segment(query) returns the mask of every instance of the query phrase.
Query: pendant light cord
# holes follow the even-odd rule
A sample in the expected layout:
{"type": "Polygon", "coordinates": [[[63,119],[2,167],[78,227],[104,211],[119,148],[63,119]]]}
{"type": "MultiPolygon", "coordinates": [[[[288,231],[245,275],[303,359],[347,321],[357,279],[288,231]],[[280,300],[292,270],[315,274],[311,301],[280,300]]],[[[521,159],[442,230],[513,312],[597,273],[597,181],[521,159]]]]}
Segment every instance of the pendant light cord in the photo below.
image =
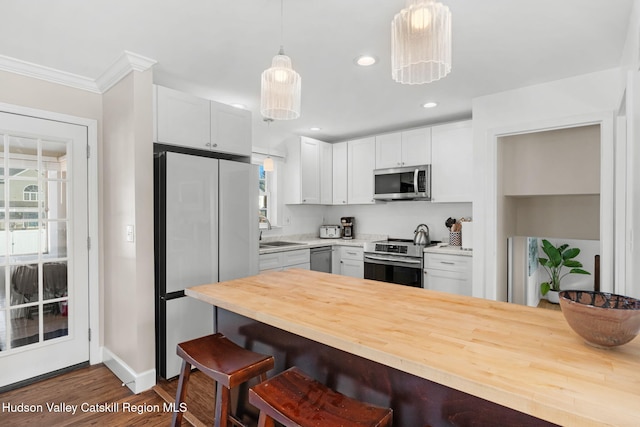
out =
{"type": "Polygon", "coordinates": [[[283,35],[284,29],[283,31],[284,26],[283,21],[283,11],[284,7],[283,6],[284,0],[281,0],[281,20],[280,43],[281,41],[280,46],[279,55],[284,55],[283,40],[283,35]]]}

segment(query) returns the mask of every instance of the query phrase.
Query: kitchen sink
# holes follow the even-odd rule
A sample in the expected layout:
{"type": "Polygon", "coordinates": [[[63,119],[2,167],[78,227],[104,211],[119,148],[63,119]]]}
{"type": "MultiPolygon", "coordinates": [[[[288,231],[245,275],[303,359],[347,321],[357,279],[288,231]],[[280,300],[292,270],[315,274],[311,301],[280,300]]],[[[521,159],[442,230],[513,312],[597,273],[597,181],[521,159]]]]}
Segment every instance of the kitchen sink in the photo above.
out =
{"type": "Polygon", "coordinates": [[[283,241],[270,241],[272,242],[268,242],[260,243],[260,249],[269,248],[281,247],[292,246],[302,246],[306,245],[306,243],[302,243],[283,241]]]}

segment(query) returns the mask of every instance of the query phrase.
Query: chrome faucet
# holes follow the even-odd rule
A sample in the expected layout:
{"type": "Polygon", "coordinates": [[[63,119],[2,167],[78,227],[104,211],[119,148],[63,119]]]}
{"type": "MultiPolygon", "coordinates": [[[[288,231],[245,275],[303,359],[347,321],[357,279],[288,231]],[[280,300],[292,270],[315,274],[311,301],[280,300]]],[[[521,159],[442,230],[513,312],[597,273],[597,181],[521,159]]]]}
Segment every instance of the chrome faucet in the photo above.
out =
{"type": "MultiPolygon", "coordinates": [[[[266,222],[267,224],[267,229],[270,230],[272,229],[271,223],[267,217],[263,215],[259,215],[259,223],[262,222],[266,222]]],[[[260,230],[259,236],[259,240],[263,239],[262,238],[262,230],[260,230]]]]}

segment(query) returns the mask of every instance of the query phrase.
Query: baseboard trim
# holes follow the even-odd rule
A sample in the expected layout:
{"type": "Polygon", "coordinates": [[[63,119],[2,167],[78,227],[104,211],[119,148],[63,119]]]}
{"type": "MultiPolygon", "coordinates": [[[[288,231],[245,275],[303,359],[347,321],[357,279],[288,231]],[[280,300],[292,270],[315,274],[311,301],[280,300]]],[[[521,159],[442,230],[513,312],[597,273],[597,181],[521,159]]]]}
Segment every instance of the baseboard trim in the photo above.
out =
{"type": "Polygon", "coordinates": [[[152,388],[156,383],[156,371],[153,369],[140,373],[136,372],[131,368],[121,359],[107,348],[103,346],[103,363],[122,381],[122,385],[128,387],[133,393],[138,394],[152,388]]]}

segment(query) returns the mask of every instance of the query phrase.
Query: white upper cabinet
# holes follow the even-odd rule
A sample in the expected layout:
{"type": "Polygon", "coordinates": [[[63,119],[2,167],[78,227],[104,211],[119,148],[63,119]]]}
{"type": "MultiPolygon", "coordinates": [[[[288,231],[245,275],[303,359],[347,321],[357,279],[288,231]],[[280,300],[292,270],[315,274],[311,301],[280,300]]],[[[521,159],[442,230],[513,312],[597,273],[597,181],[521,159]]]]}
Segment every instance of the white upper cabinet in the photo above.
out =
{"type": "Polygon", "coordinates": [[[250,156],[252,147],[252,132],[251,113],[250,111],[211,101],[211,150],[220,152],[250,156]]]}
{"type": "Polygon", "coordinates": [[[300,138],[300,173],[301,181],[300,185],[301,191],[300,190],[301,203],[306,204],[320,204],[320,141],[304,137],[300,138]]]}
{"type": "Polygon", "coordinates": [[[210,101],[195,96],[160,86],[156,86],[156,142],[189,147],[208,151],[210,143],[210,101]]]}
{"type": "Polygon", "coordinates": [[[324,205],[329,205],[333,203],[333,148],[332,144],[322,142],[320,146],[320,203],[324,205]]]}
{"type": "Polygon", "coordinates": [[[374,184],[373,171],[376,167],[376,156],[375,137],[369,137],[348,142],[348,166],[347,170],[348,180],[348,204],[370,204],[374,203],[373,195],[374,191],[374,184]]]}
{"type": "Polygon", "coordinates": [[[161,86],[155,86],[156,93],[154,138],[156,142],[218,152],[247,156],[251,155],[251,112],[239,109],[161,86]]]}
{"type": "Polygon", "coordinates": [[[431,164],[432,160],[431,153],[432,149],[431,132],[431,128],[420,128],[401,132],[402,140],[402,166],[415,166],[431,164]]]}
{"type": "Polygon", "coordinates": [[[333,181],[332,185],[333,189],[333,205],[340,205],[347,204],[347,180],[348,182],[347,172],[348,166],[347,155],[347,142],[334,143],[332,149],[333,160],[332,169],[333,181]]]}
{"type": "Polygon", "coordinates": [[[431,164],[431,135],[430,128],[421,128],[411,130],[375,136],[376,146],[376,169],[415,166],[427,164],[431,164]]]}
{"type": "Polygon", "coordinates": [[[473,156],[473,145],[472,122],[471,120],[432,127],[432,149],[432,202],[472,202],[473,156]]]}
{"type": "Polygon", "coordinates": [[[402,167],[402,143],[401,132],[375,136],[376,165],[376,169],[399,167],[402,167]]]}
{"type": "Polygon", "coordinates": [[[287,141],[287,149],[285,185],[285,204],[332,204],[332,147],[328,143],[306,137],[297,137],[287,141]]]}

